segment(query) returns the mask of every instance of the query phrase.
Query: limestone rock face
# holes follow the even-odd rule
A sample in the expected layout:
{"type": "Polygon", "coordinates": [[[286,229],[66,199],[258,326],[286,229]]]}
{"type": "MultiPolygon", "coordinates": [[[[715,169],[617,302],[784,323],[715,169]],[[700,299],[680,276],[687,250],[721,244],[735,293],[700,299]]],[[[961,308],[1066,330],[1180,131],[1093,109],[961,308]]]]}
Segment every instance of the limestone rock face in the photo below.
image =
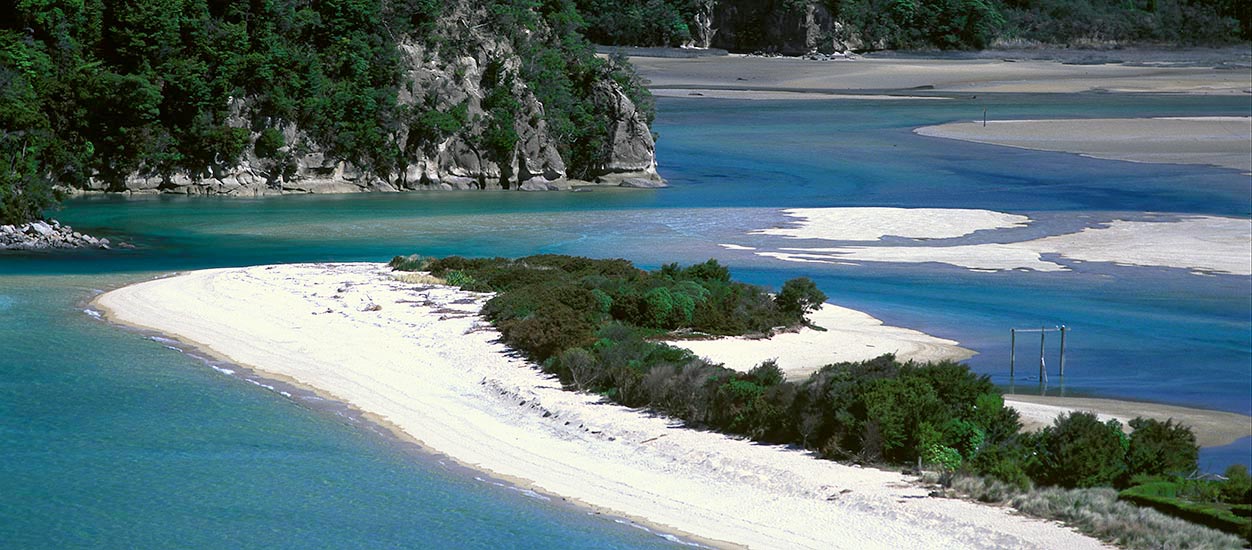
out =
{"type": "MultiPolygon", "coordinates": [[[[509,81],[509,94],[518,101],[512,124],[518,138],[511,152],[490,154],[482,145],[491,115],[482,105],[492,83],[484,82],[488,66],[494,62],[508,74],[519,74],[521,62],[509,41],[478,33],[452,59],[438,48],[410,42],[399,43],[402,71],[397,98],[398,123],[389,136],[399,152],[398,166],[384,174],[373,173],[342,159],[333,158],[294,122],[250,118],[249,97],[231,100],[227,124],[239,128],[270,127],[281,132],[284,146],[258,155],[255,144],[262,133],[252,131],[252,144],[236,163],[217,162],[201,172],[152,175],[137,171],[125,179],[120,189],[95,180],[74,191],[253,196],[292,193],[390,192],[416,190],[503,189],[533,191],[570,189],[566,164],[559,151],[557,139],[548,131],[543,104],[519,77],[509,81]],[[420,117],[434,110],[457,122],[452,130],[445,124],[434,128],[420,117]]],[[[610,130],[612,138],[608,161],[589,176],[598,183],[616,184],[627,177],[658,182],[653,139],[644,117],[614,80],[607,79],[594,84],[593,97],[598,106],[613,113],[610,130]]]]}
{"type": "Polygon", "coordinates": [[[860,38],[832,15],[824,2],[809,1],[801,5],[783,0],[714,0],[709,17],[709,30],[704,33],[710,37],[709,46],[742,52],[760,51],[788,55],[801,55],[815,51],[825,53],[843,52],[867,47],[860,38]]]}
{"type": "Polygon", "coordinates": [[[610,133],[612,140],[607,164],[603,168],[603,173],[598,176],[598,180],[616,183],[627,179],[660,180],[656,172],[655,145],[651,132],[642,114],[620,88],[605,82],[597,83],[594,92],[596,101],[611,113],[610,133]]]}

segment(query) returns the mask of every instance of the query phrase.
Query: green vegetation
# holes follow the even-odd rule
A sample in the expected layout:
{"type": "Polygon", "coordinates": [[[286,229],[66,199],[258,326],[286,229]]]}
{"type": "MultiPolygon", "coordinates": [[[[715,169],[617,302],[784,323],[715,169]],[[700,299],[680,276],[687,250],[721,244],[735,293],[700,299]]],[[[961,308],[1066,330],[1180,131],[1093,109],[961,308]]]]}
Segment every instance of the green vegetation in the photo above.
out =
{"type": "Polygon", "coordinates": [[[958,475],[940,492],[947,496],[971,498],[984,502],[1009,505],[1026,515],[1063,522],[1086,534],[1128,549],[1156,550],[1161,548],[1234,549],[1246,546],[1241,538],[1120,499],[1116,490],[1107,487],[1076,489],[1056,488],[1024,489],[986,478],[958,475]]]}
{"type": "Polygon", "coordinates": [[[127,176],[205,175],[213,166],[232,166],[252,147],[258,157],[289,163],[295,143],[286,143],[285,128],[298,128],[330,158],[346,161],[385,180],[397,172],[406,155],[395,142],[398,129],[408,124],[416,137],[407,154],[446,138],[470,122],[464,104],[439,111],[427,97],[416,105],[396,106],[401,77],[399,41],[424,44],[448,59],[475,54],[482,40],[504,39],[522,59],[518,70],[504,70],[505,58],[494,59],[484,80],[486,123],[478,145],[491,158],[503,161],[517,140],[518,87],[527,85],[543,104],[542,113],[572,176],[589,177],[604,165],[608,152],[608,125],[614,106],[595,99],[595,86],[610,79],[627,85],[626,91],[650,118],[650,98],[631,71],[620,62],[598,59],[581,33],[583,23],[571,0],[466,3],[428,0],[278,0],[266,2],[187,0],[11,0],[3,3],[0,41],[0,224],[37,218],[57,200],[53,185],[81,186],[92,179],[118,191],[127,176]],[[495,37],[484,38],[482,25],[465,25],[466,16],[489,22],[495,37]]]}
{"type": "Polygon", "coordinates": [[[679,46],[692,40],[691,25],[703,0],[577,0],[579,11],[584,14],[588,25],[588,38],[600,44],[617,45],[646,45],[679,46]]]}
{"type": "MultiPolygon", "coordinates": [[[[1252,39],[1252,3],[1233,0],[776,0],[736,5],[741,22],[736,30],[754,44],[753,36],[766,36],[761,28],[771,19],[797,21],[808,4],[819,4],[868,47],[884,47],[894,49],[981,49],[1001,40],[1063,45],[1130,43],[1174,45],[1212,45],[1252,39]]],[[[676,46],[689,40],[701,0],[631,0],[611,2],[604,0],[577,0],[580,10],[587,15],[589,37],[600,43],[617,45],[676,46]]]]}
{"type": "MultiPolygon", "coordinates": [[[[399,271],[426,271],[466,290],[497,293],[483,307],[483,314],[498,327],[506,343],[528,355],[570,389],[597,393],[625,406],[647,408],[685,421],[688,425],[741,435],[760,442],[801,446],[824,458],[874,463],[927,464],[940,470],[944,484],[965,483],[964,493],[986,501],[1010,501],[1032,515],[1077,522],[1106,539],[1135,541],[1132,547],[1163,533],[1164,522],[1147,528],[1107,525],[1094,517],[1126,516],[1127,505],[1117,505],[1114,492],[1065,492],[1064,488],[1130,487],[1146,480],[1175,482],[1196,469],[1197,449],[1191,429],[1174,423],[1140,418],[1131,421],[1129,437],[1117,421],[1101,422],[1089,412],[1060,415],[1053,425],[1037,433],[1022,433],[1019,419],[987,377],[973,374],[967,366],[948,361],[927,364],[901,363],[888,354],[869,361],[829,364],[802,381],[788,381],[772,361],[742,373],[704,360],[658,339],[703,335],[771,334],[775,330],[807,323],[803,317],[827,298],[808,278],[788,280],[773,298],[761,288],[733,281],[727,268],[712,260],[685,268],[673,263],[648,273],[623,260],[604,260],[540,254],[518,259],[492,259],[397,257],[389,264],[399,271]],[[1059,509],[1057,503],[1076,499],[1092,500],[1096,516],[1084,516],[1083,508],[1059,509]],[[1034,484],[1060,487],[1048,493],[1032,490],[1034,484]],[[969,474],[984,476],[971,490],[969,474]]],[[[1224,482],[1184,482],[1191,489],[1166,495],[1188,502],[1171,507],[1159,504],[1163,496],[1133,489],[1123,497],[1190,519],[1196,502],[1226,499],[1214,514],[1245,526],[1248,497],[1252,482],[1245,469],[1233,468],[1224,482]]]]}
{"type": "Polygon", "coordinates": [[[1139,505],[1153,508],[1163,513],[1244,537],[1252,543],[1252,496],[1249,492],[1249,480],[1247,468],[1243,465],[1233,465],[1226,471],[1225,480],[1189,479],[1173,476],[1146,477],[1138,479],[1135,484],[1119,493],[1119,498],[1139,505]]]}

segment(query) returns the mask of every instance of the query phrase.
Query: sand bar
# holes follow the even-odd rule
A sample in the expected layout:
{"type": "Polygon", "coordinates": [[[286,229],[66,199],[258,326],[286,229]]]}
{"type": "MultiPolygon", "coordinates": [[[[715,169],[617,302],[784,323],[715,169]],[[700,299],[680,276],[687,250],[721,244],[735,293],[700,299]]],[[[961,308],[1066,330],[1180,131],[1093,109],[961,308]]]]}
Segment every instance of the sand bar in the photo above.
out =
{"type": "Polygon", "coordinates": [[[731,368],[745,372],[766,360],[773,359],[791,377],[803,377],[825,365],[837,362],[867,360],[892,352],[899,359],[923,362],[946,360],[965,360],[976,353],[960,346],[956,341],[939,338],[915,330],[885,325],[879,320],[865,313],[831,304],[825,304],[807,317],[812,324],[827,329],[822,331],[805,327],[796,332],[784,332],[767,339],[754,339],[739,337],[699,340],[671,341],[671,345],[686,348],[701,356],[713,358],[731,368]]]}
{"type": "Polygon", "coordinates": [[[1252,68],[1240,67],[1197,66],[1193,64],[1067,64],[1053,60],[861,58],[827,62],[817,62],[793,58],[731,56],[682,59],[632,56],[631,61],[641,75],[650,80],[652,89],[667,89],[750,90],[768,92],[814,93],[876,91],[898,93],[922,90],[945,93],[1002,92],[1037,93],[1073,93],[1093,91],[1243,95],[1252,87],[1252,68]]]}
{"type": "Polygon", "coordinates": [[[431,448],[458,461],[542,491],[724,545],[763,548],[1098,548],[1103,545],[1055,523],[1014,516],[1009,510],[956,500],[931,498],[904,475],[818,460],[799,450],[760,445],[712,433],[683,429],[674,422],[601,402],[598,397],[567,392],[496,342],[499,335],[474,313],[485,297],[442,287],[421,287],[394,281],[382,264],[307,264],[199,271],[129,286],[101,295],[96,303],[111,320],[153,329],[197,344],[239,364],[298,382],[370,413],[431,448]]]}
{"type": "MultiPolygon", "coordinates": [[[[809,317],[813,322],[838,334],[846,329],[839,323],[849,323],[849,341],[842,341],[837,337],[798,338],[798,334],[781,334],[769,339],[744,340],[740,337],[699,342],[698,354],[737,370],[746,371],[756,365],[744,358],[774,358],[789,380],[803,379],[821,366],[837,362],[867,359],[892,351],[886,348],[875,355],[856,346],[858,342],[877,342],[891,333],[857,334],[864,318],[874,319],[861,312],[851,312],[829,304],[809,317]]],[[[1124,424],[1139,416],[1163,420],[1171,419],[1192,427],[1201,446],[1221,446],[1252,435],[1252,417],[1241,414],[1152,403],[1105,399],[1019,395],[1005,395],[1005,402],[1019,411],[1024,430],[1037,430],[1050,425],[1059,414],[1077,411],[1094,412],[1103,420],[1116,419],[1124,424]]],[[[902,351],[896,355],[901,360],[963,359],[961,352],[968,352],[949,340],[942,340],[916,331],[882,326],[883,331],[904,331],[893,345],[902,351]],[[907,344],[920,338],[924,344],[918,352],[910,349],[907,344]]],[[[690,349],[693,342],[674,342],[690,349]]],[[[814,332],[815,336],[829,333],[814,332]]]]}
{"type": "Polygon", "coordinates": [[[1102,420],[1116,419],[1124,425],[1136,417],[1146,417],[1161,420],[1172,419],[1176,422],[1192,427],[1200,446],[1221,446],[1252,435],[1252,417],[1235,413],[1207,410],[1161,404],[1096,398],[1060,397],[1016,394],[1005,396],[1005,402],[1019,411],[1024,430],[1037,430],[1050,425],[1059,414],[1076,411],[1093,412],[1102,420]]]}
{"type": "Polygon", "coordinates": [[[1029,217],[987,210],[967,209],[868,207],[830,207],[826,208],[796,208],[783,210],[784,214],[796,220],[793,227],[777,227],[751,231],[750,234],[774,235],[800,239],[813,239],[855,241],[876,241],[888,236],[918,239],[935,239],[961,237],[977,231],[1025,226],[1029,217]]]}
{"type": "MultiPolygon", "coordinates": [[[[1080,262],[1100,262],[1120,265],[1187,269],[1198,274],[1252,275],[1252,219],[1211,216],[1184,216],[1176,219],[1159,221],[1115,220],[1075,232],[1016,242],[973,244],[954,244],[895,246],[780,247],[775,250],[754,249],[759,256],[800,263],[854,264],[861,262],[922,263],[943,263],[973,270],[994,271],[1021,269],[1048,272],[1070,270],[1067,266],[1045,259],[1044,255],[1057,255],[1080,262]]],[[[836,234],[841,221],[824,228],[821,223],[804,228],[806,235],[836,234]]],[[[767,229],[749,233],[776,232],[783,230],[767,229]]],[[[874,228],[861,228],[866,233],[875,233],[874,228]]],[[[900,228],[892,228],[893,232],[908,233],[900,228]]]]}
{"type": "Polygon", "coordinates": [[[1247,172],[1252,171],[1252,117],[1187,117],[1182,118],[1090,119],[988,121],[985,126],[981,121],[958,122],[918,128],[914,131],[921,135],[1028,149],[1075,153],[1095,158],[1147,163],[1198,164],[1221,166],[1247,172]]]}

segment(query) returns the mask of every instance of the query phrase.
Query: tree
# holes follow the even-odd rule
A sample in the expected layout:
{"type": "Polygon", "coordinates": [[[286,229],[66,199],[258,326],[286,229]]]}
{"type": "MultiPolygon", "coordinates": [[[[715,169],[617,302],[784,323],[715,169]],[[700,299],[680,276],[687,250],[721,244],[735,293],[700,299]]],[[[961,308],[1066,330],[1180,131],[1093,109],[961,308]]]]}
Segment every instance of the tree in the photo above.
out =
{"type": "Polygon", "coordinates": [[[1128,475],[1157,475],[1181,473],[1188,473],[1197,469],[1198,448],[1194,434],[1190,427],[1175,423],[1170,419],[1164,422],[1153,419],[1140,417],[1128,422],[1134,430],[1129,439],[1129,449],[1127,455],[1128,475]]]}
{"type": "Polygon", "coordinates": [[[1037,443],[1038,463],[1034,465],[1034,479],[1045,485],[1057,485],[1070,488],[1108,486],[1121,476],[1126,469],[1125,459],[1128,443],[1120,423],[1114,419],[1102,424],[1094,414],[1083,412],[1059,415],[1053,425],[1040,432],[1037,443]]]}
{"type": "Polygon", "coordinates": [[[804,321],[804,316],[820,307],[828,297],[817,288],[816,284],[807,277],[799,277],[785,282],[781,290],[774,299],[780,309],[804,321]]]}

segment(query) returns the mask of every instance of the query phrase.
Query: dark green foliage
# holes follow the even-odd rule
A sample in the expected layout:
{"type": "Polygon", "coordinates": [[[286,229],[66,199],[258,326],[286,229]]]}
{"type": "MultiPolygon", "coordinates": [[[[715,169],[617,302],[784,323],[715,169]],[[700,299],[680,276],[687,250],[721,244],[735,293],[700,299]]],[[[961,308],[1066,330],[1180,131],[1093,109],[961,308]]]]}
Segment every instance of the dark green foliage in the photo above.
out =
{"type": "MultiPolygon", "coordinates": [[[[433,97],[405,109],[396,106],[400,76],[399,40],[436,45],[451,59],[476,45],[452,25],[438,25],[446,3],[435,0],[342,0],[249,2],[194,0],[71,1],[7,3],[0,27],[0,175],[0,221],[15,222],[37,217],[56,200],[51,184],[82,185],[92,177],[118,191],[129,175],[167,176],[177,172],[197,175],[216,165],[233,165],[251,144],[259,157],[279,161],[278,173],[286,173],[290,160],[278,151],[294,144],[282,140],[282,129],[294,124],[333,159],[343,160],[385,179],[396,173],[404,156],[429,149],[469,123],[465,104],[439,110],[433,97]],[[395,136],[406,126],[411,136],[402,151],[395,136]]],[[[517,136],[518,90],[527,85],[544,105],[544,117],[572,176],[590,178],[606,163],[612,105],[594,100],[596,86],[612,79],[626,85],[626,92],[650,118],[651,99],[633,72],[619,63],[599,60],[580,33],[582,22],[571,1],[487,2],[495,31],[523,58],[520,70],[506,72],[498,62],[483,81],[487,118],[479,147],[508,170],[517,136]]]]}
{"type": "Polygon", "coordinates": [[[258,157],[274,159],[279,157],[279,149],[285,146],[285,140],[281,131],[271,127],[262,130],[254,142],[254,150],[258,157]]]}
{"type": "Polygon", "coordinates": [[[1194,435],[1190,428],[1170,421],[1161,422],[1154,419],[1136,418],[1128,423],[1134,430],[1130,437],[1126,460],[1128,467],[1127,475],[1142,475],[1185,474],[1197,470],[1198,449],[1194,435]]]}
{"type": "Polygon", "coordinates": [[[1057,44],[1081,44],[1085,42],[1137,42],[1183,44],[1218,44],[1252,38],[1252,4],[1230,0],[1004,0],[1000,9],[1006,18],[1006,31],[1010,36],[1057,44]]]}
{"type": "Polygon", "coordinates": [[[690,26],[701,2],[697,0],[577,0],[578,10],[583,13],[588,25],[588,38],[600,44],[659,46],[679,46],[691,40],[690,26]]]}
{"type": "Polygon", "coordinates": [[[808,277],[799,277],[785,282],[780,292],[775,296],[775,301],[782,310],[802,317],[815,310],[821,306],[827,298],[808,277]]]}
{"type": "Polygon", "coordinates": [[[415,254],[407,256],[395,256],[387,265],[397,271],[405,271],[409,272],[416,271],[427,270],[430,260],[415,254]]]}
{"type": "MultiPolygon", "coordinates": [[[[592,179],[600,173],[608,162],[611,145],[609,131],[616,105],[597,97],[597,87],[609,78],[623,85],[626,93],[650,123],[654,115],[651,97],[631,68],[619,60],[606,61],[597,57],[591,44],[583,36],[584,18],[572,0],[520,1],[492,0],[487,7],[492,14],[491,23],[497,33],[510,39],[521,60],[518,78],[527,84],[544,107],[544,114],[550,134],[557,139],[558,150],[566,163],[569,176],[579,179],[592,179]]],[[[486,137],[498,145],[509,138],[507,129],[498,127],[486,137]]]]}
{"type": "Polygon", "coordinates": [[[1150,482],[1123,490],[1118,494],[1118,498],[1139,505],[1153,508],[1163,513],[1230,533],[1247,537],[1252,525],[1252,518],[1239,514],[1237,509],[1227,504],[1217,502],[1210,496],[1219,492],[1221,488],[1217,482],[1197,480],[1150,482]]]}
{"type": "Polygon", "coordinates": [[[959,49],[979,49],[989,44],[1005,22],[993,0],[827,0],[827,5],[837,18],[861,30],[864,40],[869,43],[884,43],[891,48],[903,49],[924,48],[959,49]]]}
{"type": "MultiPolygon", "coordinates": [[[[787,381],[777,364],[770,360],[744,373],[714,364],[652,339],[676,327],[728,335],[801,323],[796,307],[787,312],[762,289],[733,281],[725,267],[712,260],[686,267],[670,263],[653,272],[643,272],[624,260],[603,260],[555,255],[539,255],[513,259],[395,257],[390,264],[400,270],[425,269],[463,288],[497,292],[482,311],[500,330],[505,342],[535,359],[571,389],[595,392],[626,406],[648,408],[696,426],[744,436],[757,441],[801,446],[824,458],[913,464],[916,460],[941,469],[946,479],[963,470],[990,476],[1023,490],[1035,483],[1076,487],[1106,486],[1135,474],[1183,470],[1195,464],[1196,448],[1190,429],[1171,423],[1136,419],[1129,439],[1116,421],[1102,423],[1089,413],[1064,414],[1040,434],[1022,434],[1018,414],[1008,407],[987,376],[972,373],[967,366],[948,361],[927,364],[901,363],[889,354],[867,361],[827,365],[802,382],[787,381]]],[[[1232,471],[1228,483],[1186,482],[1195,499],[1215,501],[1219,495],[1248,496],[1247,470],[1232,471]]],[[[801,282],[799,296],[817,290],[801,282]]]]}
{"type": "Polygon", "coordinates": [[[1036,436],[1035,448],[1038,462],[1033,466],[1032,478],[1046,485],[1056,485],[1064,487],[1091,487],[1112,485],[1126,470],[1125,458],[1129,442],[1122,430],[1121,424],[1114,419],[1102,424],[1093,413],[1075,412],[1067,415],[1063,414],[1056,419],[1053,426],[1046,428],[1036,436]]]}
{"type": "Polygon", "coordinates": [[[1252,479],[1249,475],[1247,465],[1236,464],[1229,466],[1225,472],[1226,480],[1222,486],[1220,493],[1223,501],[1228,503],[1245,505],[1252,504],[1252,479]]]}

